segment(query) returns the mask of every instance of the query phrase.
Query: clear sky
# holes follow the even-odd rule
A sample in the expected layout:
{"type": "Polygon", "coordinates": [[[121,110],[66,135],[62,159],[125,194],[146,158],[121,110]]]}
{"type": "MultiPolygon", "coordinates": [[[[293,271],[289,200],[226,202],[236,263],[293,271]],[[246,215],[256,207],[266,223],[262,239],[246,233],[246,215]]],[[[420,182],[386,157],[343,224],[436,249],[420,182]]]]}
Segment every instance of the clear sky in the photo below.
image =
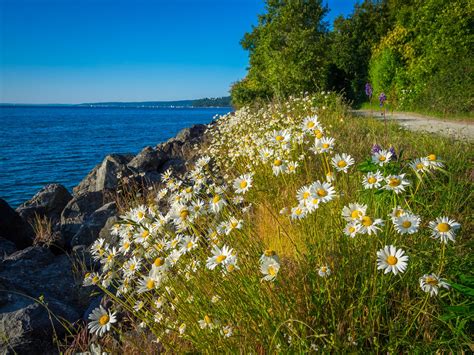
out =
{"type": "MultiPolygon", "coordinates": [[[[228,94],[229,85],[245,76],[249,56],[239,45],[240,38],[257,23],[257,15],[264,10],[264,0],[20,0],[0,0],[0,102],[21,103],[74,103],[108,101],[134,101],[187,99],[224,96],[228,94]]],[[[348,15],[356,0],[325,0],[331,10],[328,18],[329,22],[340,14],[348,15]]]]}

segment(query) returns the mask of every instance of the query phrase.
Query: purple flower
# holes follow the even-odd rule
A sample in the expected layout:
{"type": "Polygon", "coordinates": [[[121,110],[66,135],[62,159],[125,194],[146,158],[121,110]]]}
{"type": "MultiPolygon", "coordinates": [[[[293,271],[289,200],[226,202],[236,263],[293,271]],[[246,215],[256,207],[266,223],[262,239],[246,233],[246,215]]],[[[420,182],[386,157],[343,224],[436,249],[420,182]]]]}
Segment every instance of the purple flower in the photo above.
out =
{"type": "Polygon", "coordinates": [[[383,149],[382,148],[380,145],[376,144],[374,144],[371,149],[371,154],[374,154],[379,152],[383,149]]]}
{"type": "Polygon", "coordinates": [[[383,107],[384,103],[385,102],[387,98],[385,94],[382,92],[379,96],[380,107],[383,107]]]}
{"type": "Polygon", "coordinates": [[[366,83],[365,86],[365,91],[366,95],[370,98],[369,99],[371,98],[373,93],[373,89],[370,83],[366,83]]]}
{"type": "Polygon", "coordinates": [[[392,145],[389,149],[389,150],[392,154],[394,160],[398,159],[397,158],[397,156],[395,150],[393,146],[392,145]]]}

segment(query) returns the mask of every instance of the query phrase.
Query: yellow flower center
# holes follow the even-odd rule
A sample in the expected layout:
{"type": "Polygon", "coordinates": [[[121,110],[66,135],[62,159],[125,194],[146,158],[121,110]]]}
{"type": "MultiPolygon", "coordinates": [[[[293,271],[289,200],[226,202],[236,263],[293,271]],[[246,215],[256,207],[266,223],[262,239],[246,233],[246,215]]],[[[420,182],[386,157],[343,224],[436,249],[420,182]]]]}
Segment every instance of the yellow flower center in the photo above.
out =
{"type": "Polygon", "coordinates": [[[428,160],[433,161],[434,161],[438,158],[437,157],[435,154],[431,154],[427,156],[428,160]]]}
{"type": "Polygon", "coordinates": [[[93,284],[97,284],[99,282],[99,278],[97,275],[92,278],[92,282],[93,284]]]}
{"type": "Polygon", "coordinates": [[[372,225],[373,223],[372,219],[368,216],[364,216],[363,218],[362,216],[362,225],[365,225],[363,226],[368,227],[372,225]]]}
{"type": "Polygon", "coordinates": [[[427,278],[426,276],[425,282],[430,285],[432,286],[436,286],[438,284],[438,280],[430,276],[428,276],[427,278]]]}
{"type": "Polygon", "coordinates": [[[274,166],[280,166],[282,165],[282,161],[279,159],[275,159],[274,162],[274,166]]]}
{"type": "Polygon", "coordinates": [[[354,210],[353,212],[352,210],[351,217],[353,219],[357,219],[361,217],[362,216],[362,212],[359,210],[354,210]]]}
{"type": "Polygon", "coordinates": [[[213,198],[213,203],[218,203],[221,199],[219,195],[215,195],[213,198]]]}
{"type": "Polygon", "coordinates": [[[310,129],[314,127],[315,125],[316,124],[312,121],[309,121],[307,124],[307,128],[311,128],[310,129]]]}
{"type": "Polygon", "coordinates": [[[282,135],[278,135],[274,138],[278,141],[279,141],[279,142],[284,140],[284,137],[282,135]]]}
{"type": "Polygon", "coordinates": [[[354,233],[356,230],[356,228],[352,226],[350,227],[349,228],[349,233],[354,233]]]}
{"type": "Polygon", "coordinates": [[[109,315],[107,314],[102,315],[99,319],[99,324],[102,326],[106,325],[109,321],[109,315]]]}
{"type": "Polygon", "coordinates": [[[125,242],[123,245],[124,250],[125,249],[129,249],[130,245],[130,243],[129,242],[125,242]]]}
{"type": "Polygon", "coordinates": [[[205,315],[204,320],[206,324],[211,324],[211,318],[207,315],[205,315]]]}
{"type": "Polygon", "coordinates": [[[187,218],[189,215],[189,211],[186,209],[184,209],[180,211],[180,216],[182,220],[183,218],[183,220],[187,218]]]}
{"type": "Polygon", "coordinates": [[[390,178],[389,181],[389,185],[392,187],[396,187],[400,185],[401,181],[400,179],[396,178],[390,178]]]}
{"type": "Polygon", "coordinates": [[[387,257],[386,262],[391,266],[396,265],[398,261],[398,259],[394,256],[391,255],[387,257]]]}
{"type": "Polygon", "coordinates": [[[343,168],[347,166],[347,163],[343,160],[341,160],[337,163],[338,167],[343,168]]]}
{"type": "Polygon", "coordinates": [[[189,193],[190,193],[194,190],[193,189],[192,187],[188,187],[187,189],[186,187],[186,192],[189,193]]]}
{"type": "Polygon", "coordinates": [[[129,269],[130,271],[134,271],[136,266],[135,264],[130,264],[129,269]]]}
{"type": "Polygon", "coordinates": [[[321,267],[320,269],[322,273],[326,273],[327,271],[327,267],[325,266],[321,267]]]}
{"type": "Polygon", "coordinates": [[[164,260],[162,258],[158,257],[157,257],[154,262],[154,264],[153,262],[154,266],[159,267],[163,265],[164,264],[164,260]]]}
{"type": "Polygon", "coordinates": [[[270,257],[274,255],[275,255],[275,251],[271,249],[268,249],[264,251],[264,255],[268,257],[270,257]]]}
{"type": "Polygon", "coordinates": [[[216,258],[216,262],[219,263],[223,262],[227,257],[227,256],[220,254],[222,255],[217,256],[216,258]]]}
{"type": "Polygon", "coordinates": [[[140,211],[137,213],[137,215],[138,219],[142,219],[144,217],[144,213],[140,211]]]}
{"type": "Polygon", "coordinates": [[[318,196],[323,197],[327,196],[328,192],[327,194],[327,191],[321,188],[317,190],[317,192],[318,196]]]}
{"type": "Polygon", "coordinates": [[[187,249],[191,249],[194,245],[195,244],[191,241],[189,241],[186,246],[187,246],[187,249]]]}
{"type": "Polygon", "coordinates": [[[155,282],[151,279],[149,279],[146,284],[147,289],[151,290],[152,289],[154,288],[155,284],[155,282]]]}
{"type": "Polygon", "coordinates": [[[322,132],[318,129],[319,130],[315,130],[315,133],[314,131],[316,138],[321,139],[323,136],[322,132]]]}
{"type": "Polygon", "coordinates": [[[276,275],[276,268],[272,265],[269,266],[267,271],[269,275],[274,276],[276,275]]]}
{"type": "Polygon", "coordinates": [[[149,236],[149,231],[148,230],[144,230],[141,235],[143,239],[144,238],[145,238],[149,236]]]}
{"type": "Polygon", "coordinates": [[[233,264],[229,264],[226,269],[227,269],[228,272],[230,272],[234,271],[235,267],[233,264]]]}
{"type": "Polygon", "coordinates": [[[231,228],[236,228],[238,225],[238,221],[231,221],[230,226],[231,224],[231,228]]]}
{"type": "Polygon", "coordinates": [[[386,157],[385,156],[381,156],[380,155],[379,160],[383,162],[384,161],[386,161],[386,157]]]}
{"type": "Polygon", "coordinates": [[[306,191],[303,193],[303,199],[305,200],[310,197],[310,192],[306,191]]]}
{"type": "Polygon", "coordinates": [[[404,221],[402,224],[402,225],[404,228],[408,228],[411,227],[412,223],[409,221],[404,221]]]}
{"type": "Polygon", "coordinates": [[[329,144],[328,143],[324,143],[323,145],[322,143],[322,147],[325,149],[329,148],[329,144]]]}
{"type": "Polygon", "coordinates": [[[416,169],[419,170],[423,170],[424,169],[424,165],[422,163],[418,163],[416,166],[416,169]]]}
{"type": "Polygon", "coordinates": [[[372,184],[376,183],[377,179],[375,177],[371,176],[372,177],[369,177],[367,181],[368,181],[368,183],[372,184]]]}
{"type": "Polygon", "coordinates": [[[295,215],[301,215],[302,213],[302,209],[298,208],[295,210],[295,215]]]}
{"type": "Polygon", "coordinates": [[[439,225],[438,223],[437,230],[440,232],[448,232],[451,228],[449,224],[447,223],[440,223],[439,225]]]}
{"type": "Polygon", "coordinates": [[[247,181],[244,180],[240,182],[240,188],[242,188],[242,189],[246,188],[248,184],[247,181]]]}

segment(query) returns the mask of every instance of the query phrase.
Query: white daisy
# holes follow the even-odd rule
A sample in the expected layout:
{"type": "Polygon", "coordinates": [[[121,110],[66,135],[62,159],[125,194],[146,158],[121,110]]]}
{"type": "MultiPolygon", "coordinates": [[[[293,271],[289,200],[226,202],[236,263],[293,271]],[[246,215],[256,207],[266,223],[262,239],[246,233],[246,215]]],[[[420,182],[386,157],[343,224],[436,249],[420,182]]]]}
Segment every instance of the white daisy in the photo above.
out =
{"type": "Polygon", "coordinates": [[[198,321],[199,325],[201,329],[205,329],[207,328],[212,329],[214,326],[211,318],[207,315],[205,315],[203,319],[198,321]]]}
{"type": "Polygon", "coordinates": [[[241,194],[245,194],[252,186],[252,174],[244,174],[234,180],[233,186],[235,190],[236,193],[241,194]]]}
{"type": "Polygon", "coordinates": [[[332,187],[331,183],[325,182],[320,182],[319,180],[317,181],[311,185],[311,188],[314,194],[319,198],[321,202],[328,202],[332,200],[335,196],[335,192],[334,187],[332,187]]]}
{"type": "Polygon", "coordinates": [[[350,237],[353,238],[358,234],[361,228],[360,222],[358,220],[354,220],[354,221],[349,222],[345,227],[343,231],[345,235],[350,237]]]}
{"type": "Polygon", "coordinates": [[[409,163],[409,165],[414,171],[418,173],[428,171],[430,168],[430,164],[428,159],[426,158],[418,158],[409,163]]]}
{"type": "Polygon", "coordinates": [[[302,124],[303,131],[309,132],[307,131],[312,131],[319,127],[318,116],[316,115],[314,116],[305,118],[303,121],[303,126],[302,124]]]}
{"type": "Polygon", "coordinates": [[[381,219],[374,219],[371,217],[366,215],[361,218],[360,223],[360,231],[362,234],[366,234],[370,235],[375,234],[379,231],[381,230],[381,228],[384,224],[383,220],[381,219]]]}
{"type": "Polygon", "coordinates": [[[274,175],[278,176],[280,174],[285,172],[287,168],[286,164],[285,163],[282,159],[278,158],[277,158],[273,160],[272,168],[274,175]]]}
{"type": "Polygon", "coordinates": [[[335,139],[331,137],[322,137],[324,138],[315,140],[315,143],[312,149],[315,153],[327,153],[331,152],[334,148],[335,143],[335,139]]]}
{"type": "Polygon", "coordinates": [[[221,330],[221,334],[226,338],[231,337],[233,333],[233,329],[232,326],[228,325],[229,326],[224,326],[221,330]]]}
{"type": "Polygon", "coordinates": [[[363,181],[362,181],[364,189],[368,189],[379,188],[381,185],[382,181],[384,181],[384,178],[382,174],[378,169],[375,173],[371,172],[367,173],[363,178],[363,181]]]}
{"type": "Polygon", "coordinates": [[[430,296],[434,296],[438,294],[440,288],[442,288],[449,289],[449,285],[446,281],[446,280],[439,277],[435,274],[426,274],[421,277],[420,276],[419,282],[421,289],[425,292],[430,294],[430,296]]]}
{"type": "Polygon", "coordinates": [[[223,197],[218,194],[215,194],[212,198],[209,203],[210,210],[214,212],[215,213],[219,213],[227,204],[227,203],[223,197]]]}
{"type": "Polygon", "coordinates": [[[398,273],[402,273],[406,270],[408,259],[408,257],[402,249],[397,249],[394,245],[386,246],[377,252],[377,262],[379,270],[384,270],[385,275],[390,272],[396,275],[398,273]]]}
{"type": "Polygon", "coordinates": [[[261,273],[265,276],[261,279],[263,280],[268,281],[274,281],[279,271],[280,267],[280,265],[275,259],[271,258],[266,258],[261,264],[260,269],[261,273]]]}
{"type": "Polygon", "coordinates": [[[326,265],[319,267],[318,272],[319,276],[324,277],[326,277],[330,275],[331,273],[331,269],[326,265]]]}
{"type": "Polygon", "coordinates": [[[409,186],[410,182],[404,178],[405,174],[401,174],[399,175],[389,175],[386,179],[386,184],[384,187],[385,189],[393,191],[397,194],[401,192],[405,191],[405,186],[409,186]]]}
{"type": "Polygon", "coordinates": [[[383,166],[387,164],[389,162],[393,155],[389,150],[380,150],[372,155],[372,162],[379,165],[379,166],[383,166]]]}
{"type": "Polygon", "coordinates": [[[345,153],[340,154],[342,155],[336,154],[331,160],[332,164],[335,168],[338,171],[346,173],[349,167],[355,163],[354,159],[349,155],[345,153]]]}
{"type": "Polygon", "coordinates": [[[110,330],[112,324],[116,322],[115,312],[113,313],[104,309],[101,305],[100,307],[94,309],[88,317],[90,321],[88,327],[92,333],[96,334],[99,336],[101,336],[110,330]]]}
{"type": "Polygon", "coordinates": [[[402,234],[413,234],[417,232],[421,221],[420,217],[410,213],[406,213],[399,217],[396,217],[392,219],[394,226],[398,233],[402,234]]]}
{"type": "Polygon", "coordinates": [[[391,213],[389,215],[392,219],[392,220],[408,213],[410,213],[409,212],[405,210],[400,206],[396,206],[398,207],[393,208],[391,213]]]}
{"type": "Polygon", "coordinates": [[[356,220],[360,220],[362,217],[366,215],[367,205],[364,205],[356,203],[350,203],[349,205],[344,207],[342,211],[342,215],[345,220],[349,222],[356,220]]]}
{"type": "Polygon", "coordinates": [[[225,234],[228,235],[235,229],[241,229],[243,225],[243,220],[239,220],[234,217],[231,217],[229,221],[226,223],[225,228],[225,234]]]}
{"type": "Polygon", "coordinates": [[[207,259],[206,266],[208,269],[212,270],[216,268],[217,266],[221,265],[225,266],[229,261],[228,259],[232,256],[233,249],[230,248],[225,245],[221,248],[217,247],[219,246],[214,245],[213,248],[212,253],[213,255],[207,259]]]}
{"type": "Polygon", "coordinates": [[[428,161],[428,163],[431,168],[441,168],[445,165],[444,164],[435,154],[431,154],[426,157],[428,161]]]}
{"type": "Polygon", "coordinates": [[[443,217],[439,217],[434,221],[429,222],[429,227],[432,231],[431,234],[433,238],[438,239],[442,242],[446,244],[448,243],[448,240],[455,242],[456,233],[460,228],[460,224],[454,220],[448,217],[444,216],[443,217]]]}
{"type": "Polygon", "coordinates": [[[143,276],[138,283],[138,293],[142,293],[152,291],[156,289],[159,285],[160,281],[157,277],[143,276]]]}
{"type": "Polygon", "coordinates": [[[300,205],[297,206],[292,208],[291,211],[291,218],[294,219],[301,219],[305,217],[306,215],[306,210],[305,206],[300,204],[300,205]]]}
{"type": "Polygon", "coordinates": [[[287,165],[287,172],[288,174],[292,174],[296,173],[296,171],[299,165],[298,162],[290,161],[287,165]]]}

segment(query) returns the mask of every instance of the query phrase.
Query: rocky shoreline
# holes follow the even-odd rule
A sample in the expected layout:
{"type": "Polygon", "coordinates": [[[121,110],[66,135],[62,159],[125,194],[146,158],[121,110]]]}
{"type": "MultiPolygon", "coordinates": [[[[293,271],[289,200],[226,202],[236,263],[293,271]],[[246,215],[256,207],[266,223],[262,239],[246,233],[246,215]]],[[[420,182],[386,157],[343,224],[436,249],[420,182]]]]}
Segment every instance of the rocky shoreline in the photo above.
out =
{"type": "Polygon", "coordinates": [[[146,188],[160,183],[160,174],[170,168],[177,173],[185,173],[188,167],[197,157],[202,149],[209,141],[206,125],[195,125],[179,132],[177,136],[154,147],[147,146],[135,156],[130,154],[112,154],[107,156],[70,192],[61,184],[48,184],[31,199],[25,202],[14,211],[5,200],[0,199],[0,354],[42,354],[59,352],[53,343],[53,338],[61,339],[67,333],[62,323],[74,323],[86,319],[91,310],[102,300],[100,296],[91,297],[93,286],[83,287],[81,274],[78,265],[90,270],[98,269],[90,257],[88,248],[99,236],[108,238],[110,228],[117,220],[118,209],[114,198],[124,185],[133,184],[146,188]],[[39,220],[48,224],[48,241],[44,241],[43,231],[33,227],[39,220]]]}

